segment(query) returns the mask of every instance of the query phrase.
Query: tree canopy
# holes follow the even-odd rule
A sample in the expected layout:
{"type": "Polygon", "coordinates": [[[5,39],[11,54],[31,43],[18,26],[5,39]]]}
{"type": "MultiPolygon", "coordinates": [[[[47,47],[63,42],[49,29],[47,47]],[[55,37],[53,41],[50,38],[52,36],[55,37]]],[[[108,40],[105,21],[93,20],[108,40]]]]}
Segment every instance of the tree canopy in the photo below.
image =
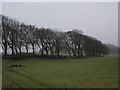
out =
{"type": "Polygon", "coordinates": [[[76,29],[71,30],[66,32],[56,31],[50,28],[45,28],[43,27],[39,28],[33,25],[29,25],[22,23],[21,23],[18,21],[2,15],[2,48],[4,52],[4,56],[8,54],[8,48],[10,49],[12,53],[10,54],[14,55],[18,55],[17,54],[21,55],[23,53],[22,48],[26,49],[24,53],[27,54],[29,53],[29,49],[31,46],[32,50],[32,54],[49,55],[54,56],[65,55],[71,57],[91,56],[103,56],[108,54],[109,52],[109,48],[99,40],[97,40],[97,39],[87,35],[84,35],[83,31],[76,29]],[[37,52],[36,50],[37,48],[37,52]]]}

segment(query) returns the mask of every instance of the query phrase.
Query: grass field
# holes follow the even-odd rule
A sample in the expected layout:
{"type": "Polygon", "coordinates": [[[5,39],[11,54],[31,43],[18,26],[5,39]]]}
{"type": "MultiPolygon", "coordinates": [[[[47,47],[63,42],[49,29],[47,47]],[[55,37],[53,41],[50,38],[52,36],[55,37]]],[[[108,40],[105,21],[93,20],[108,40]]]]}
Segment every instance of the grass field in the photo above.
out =
{"type": "Polygon", "coordinates": [[[19,60],[15,61],[11,60],[12,61],[3,59],[3,82],[2,84],[3,88],[45,88],[117,88],[118,86],[118,61],[117,57],[89,57],[91,58],[72,59],[60,59],[62,60],[56,59],[49,59],[51,60],[45,59],[37,59],[39,58],[29,59],[19,60]],[[26,67],[10,67],[10,65],[15,65],[13,64],[22,65],[26,67]]]}

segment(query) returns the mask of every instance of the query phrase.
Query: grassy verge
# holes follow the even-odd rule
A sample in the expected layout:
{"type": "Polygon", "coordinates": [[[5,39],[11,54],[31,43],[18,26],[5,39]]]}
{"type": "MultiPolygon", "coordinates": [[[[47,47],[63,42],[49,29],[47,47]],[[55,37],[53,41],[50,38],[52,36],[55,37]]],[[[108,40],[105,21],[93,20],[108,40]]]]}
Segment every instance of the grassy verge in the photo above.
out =
{"type": "Polygon", "coordinates": [[[74,59],[61,59],[63,60],[56,59],[58,60],[52,59],[48,60],[50,59],[35,58],[18,60],[14,61],[12,60],[8,60],[4,59],[3,62],[3,87],[8,87],[8,88],[12,87],[25,88],[114,88],[118,87],[118,62],[117,57],[92,57],[90,58],[84,58],[78,59],[80,58],[74,59]],[[12,65],[23,65],[26,67],[9,67],[12,65]]]}

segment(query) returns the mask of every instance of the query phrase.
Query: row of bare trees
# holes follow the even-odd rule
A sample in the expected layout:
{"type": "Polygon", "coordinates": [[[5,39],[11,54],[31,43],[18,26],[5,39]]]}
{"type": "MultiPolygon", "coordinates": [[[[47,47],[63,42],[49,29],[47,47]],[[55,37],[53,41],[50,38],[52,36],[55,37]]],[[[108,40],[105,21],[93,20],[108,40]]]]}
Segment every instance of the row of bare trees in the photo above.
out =
{"type": "Polygon", "coordinates": [[[32,53],[34,54],[58,56],[61,55],[67,55],[70,57],[75,56],[73,57],[88,56],[99,56],[108,54],[109,50],[102,42],[92,37],[85,35],[84,35],[82,31],[77,29],[73,29],[72,31],[62,32],[54,30],[53,30],[50,28],[40,28],[36,27],[33,25],[27,25],[23,23],[19,23],[19,22],[6,16],[3,16],[2,14],[2,48],[4,52],[4,56],[8,54],[8,48],[10,49],[12,53],[10,54],[14,55],[19,54],[19,55],[23,53],[22,47],[23,49],[24,47],[24,53],[28,54],[29,52],[30,46],[32,49],[32,53]]]}

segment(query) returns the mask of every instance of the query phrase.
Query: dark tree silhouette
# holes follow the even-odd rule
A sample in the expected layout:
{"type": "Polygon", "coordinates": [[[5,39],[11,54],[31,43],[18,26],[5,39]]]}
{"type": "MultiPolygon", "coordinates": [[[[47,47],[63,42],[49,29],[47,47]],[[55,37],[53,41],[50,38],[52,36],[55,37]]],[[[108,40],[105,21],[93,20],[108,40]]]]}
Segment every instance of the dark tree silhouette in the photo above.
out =
{"type": "Polygon", "coordinates": [[[108,47],[99,40],[97,40],[97,39],[87,35],[84,35],[82,31],[77,29],[74,29],[70,31],[64,32],[56,31],[50,28],[39,28],[34,26],[36,25],[27,25],[23,23],[19,23],[18,21],[2,15],[2,47],[4,52],[4,56],[8,54],[8,48],[10,48],[12,52],[12,55],[19,54],[21,55],[22,53],[22,48],[26,48],[26,52],[24,53],[28,54],[29,52],[29,48],[32,47],[32,54],[37,54],[45,55],[58,56],[63,55],[64,52],[68,52],[64,54],[66,55],[69,55],[69,57],[74,57],[91,56],[103,56],[108,54],[110,50],[109,49],[108,47]],[[36,52],[36,49],[39,49],[39,52],[36,52]]]}

